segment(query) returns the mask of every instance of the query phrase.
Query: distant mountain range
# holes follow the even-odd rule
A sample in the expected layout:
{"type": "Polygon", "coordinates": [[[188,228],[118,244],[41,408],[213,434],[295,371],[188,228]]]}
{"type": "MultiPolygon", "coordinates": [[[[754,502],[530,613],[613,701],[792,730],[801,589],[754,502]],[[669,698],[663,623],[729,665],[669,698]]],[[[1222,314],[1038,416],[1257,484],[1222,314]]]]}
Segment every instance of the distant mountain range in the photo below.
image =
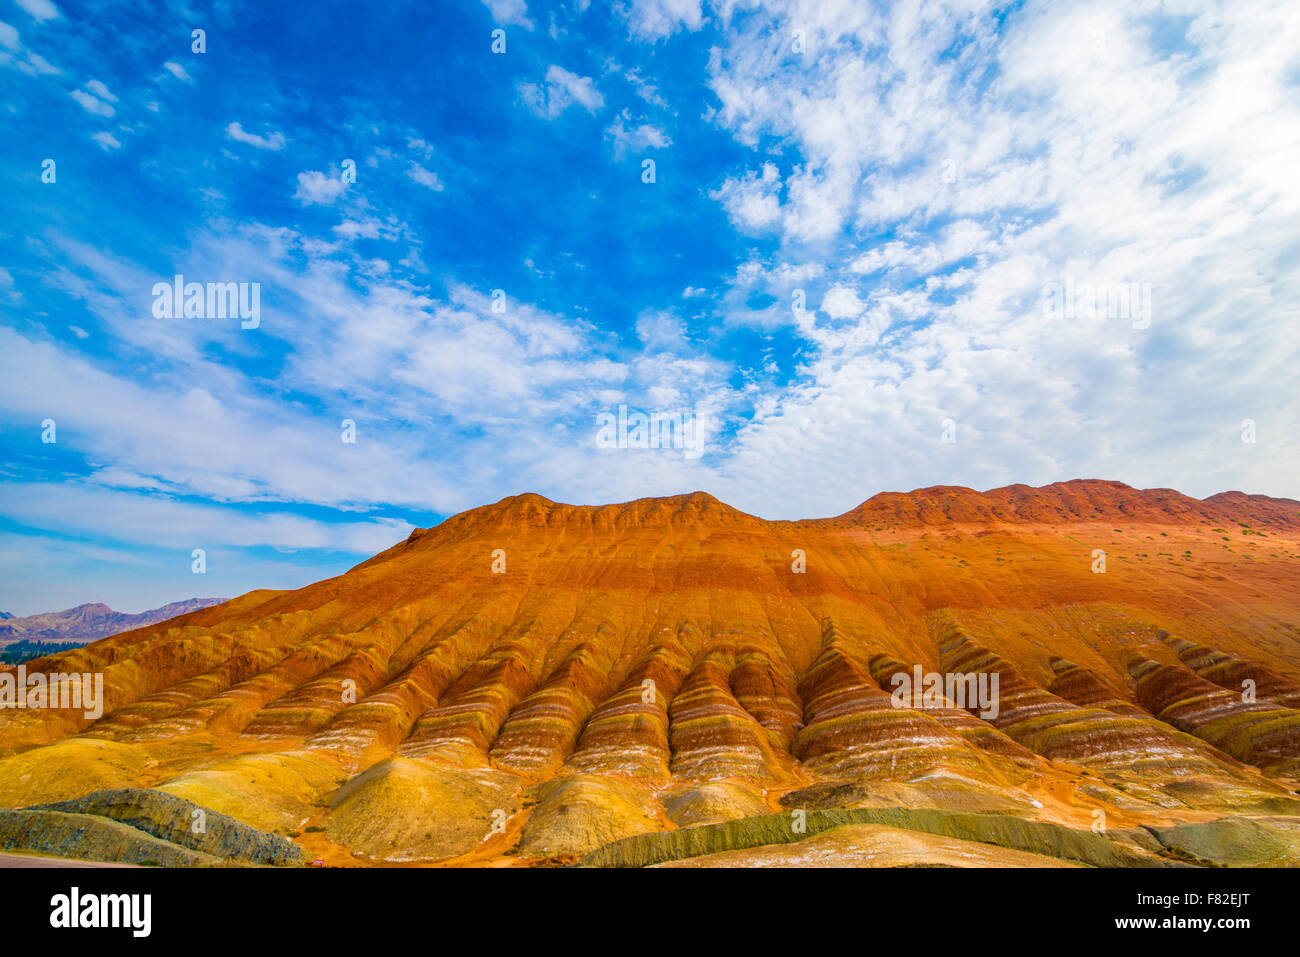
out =
{"type": "Polygon", "coordinates": [[[19,617],[0,611],[0,648],[17,641],[48,642],[52,641],[83,644],[126,631],[160,622],[226,601],[226,598],[190,598],[137,614],[117,612],[104,603],[88,603],[62,611],[19,617]]]}

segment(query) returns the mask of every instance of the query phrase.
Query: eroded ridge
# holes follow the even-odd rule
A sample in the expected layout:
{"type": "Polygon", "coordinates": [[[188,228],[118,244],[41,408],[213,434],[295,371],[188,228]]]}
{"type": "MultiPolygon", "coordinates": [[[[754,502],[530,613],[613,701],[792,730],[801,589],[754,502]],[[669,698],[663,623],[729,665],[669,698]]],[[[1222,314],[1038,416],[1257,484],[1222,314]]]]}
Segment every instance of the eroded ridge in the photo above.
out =
{"type": "Polygon", "coordinates": [[[1263,768],[1293,775],[1300,767],[1300,711],[1282,707],[1271,701],[1248,701],[1243,694],[1231,691],[1200,677],[1186,668],[1162,664],[1141,656],[1134,656],[1129,665],[1129,672],[1137,683],[1137,695],[1144,705],[1161,720],[1208,742],[1241,761],[1263,768]]]}
{"type": "Polygon", "coordinates": [[[1078,706],[1038,687],[1015,666],[967,638],[956,625],[947,627],[941,637],[942,668],[949,671],[999,674],[1001,701],[998,717],[990,719],[1000,730],[1042,756],[1098,769],[1121,777],[1136,776],[1149,781],[1170,782],[1170,776],[1198,778],[1210,786],[1269,788],[1263,781],[1244,775],[1232,757],[1155,719],[1138,716],[1122,716],[1104,708],[1078,706]]]}
{"type": "Polygon", "coordinates": [[[671,755],[670,772],[673,777],[685,780],[707,780],[725,778],[769,779],[781,775],[781,763],[763,728],[732,694],[730,680],[736,658],[733,646],[716,645],[703,655],[687,677],[669,705],[671,755]]]}
{"type": "Polygon", "coordinates": [[[488,763],[487,754],[508,714],[535,686],[536,636],[529,630],[518,639],[502,642],[456,680],[447,690],[441,702],[423,714],[416,722],[409,737],[397,749],[403,757],[434,757],[456,764],[485,767],[488,763]]]}
{"type": "Polygon", "coordinates": [[[1174,637],[1167,632],[1161,632],[1160,637],[1175,650],[1181,661],[1199,676],[1232,691],[1252,691],[1258,699],[1267,699],[1288,708],[1300,709],[1300,683],[1292,680],[1263,664],[1231,656],[1206,646],[1174,637]]]}
{"type": "Polygon", "coordinates": [[[893,699],[867,673],[845,639],[830,622],[825,626],[822,652],[801,679],[798,691],[805,703],[804,728],[795,736],[793,752],[809,770],[825,775],[841,777],[886,777],[906,781],[937,773],[987,780],[998,779],[986,754],[931,715],[911,707],[897,707],[893,699]]]}
{"type": "Polygon", "coordinates": [[[491,756],[500,767],[541,776],[556,771],[573,751],[587,719],[607,694],[612,657],[600,643],[584,642],[574,648],[540,687],[521,702],[508,717],[491,751],[491,756]]]}
{"type": "Polygon", "coordinates": [[[1150,717],[1149,713],[1131,701],[1104,681],[1092,671],[1060,657],[1054,657],[1049,661],[1055,675],[1047,690],[1051,693],[1080,706],[1102,708],[1122,716],[1139,717],[1150,717]]]}
{"type": "Polygon", "coordinates": [[[926,696],[924,688],[917,680],[918,665],[909,666],[887,654],[877,654],[867,663],[872,676],[892,697],[897,694],[905,700],[912,699],[919,693],[922,697],[921,703],[925,713],[982,750],[1031,763],[1036,760],[1033,753],[985,720],[976,716],[940,691],[931,696],[926,696]]]}
{"type": "Polygon", "coordinates": [[[670,779],[669,764],[671,753],[668,736],[668,705],[684,680],[691,664],[680,635],[677,641],[656,645],[632,668],[615,693],[594,711],[565,767],[575,771],[635,774],[655,783],[665,783],[670,779]]]}

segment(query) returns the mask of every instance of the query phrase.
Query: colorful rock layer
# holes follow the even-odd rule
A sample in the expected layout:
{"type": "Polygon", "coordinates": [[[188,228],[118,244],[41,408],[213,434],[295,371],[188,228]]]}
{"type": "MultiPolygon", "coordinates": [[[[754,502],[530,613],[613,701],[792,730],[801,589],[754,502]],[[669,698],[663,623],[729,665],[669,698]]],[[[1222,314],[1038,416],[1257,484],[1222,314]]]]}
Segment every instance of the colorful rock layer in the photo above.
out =
{"type": "MultiPolygon", "coordinates": [[[[576,508],[527,494],[447,519],[340,576],[291,592],[260,591],[27,665],[29,675],[102,674],[103,715],[72,708],[0,708],[0,807],[30,808],[122,788],[168,794],[297,843],[306,854],[338,863],[575,861],[602,845],[643,834],[811,809],[911,808],[931,813],[991,814],[1089,831],[1101,813],[1112,826],[1165,828],[1300,812],[1300,503],[1240,495],[1194,501],[1173,492],[1085,482],[983,493],[943,488],[877,498],[835,519],[766,523],[703,494],[576,508]],[[1225,544],[1217,529],[1243,526],[1255,533],[1225,544]],[[993,701],[955,693],[964,687],[994,693],[993,701]],[[1108,553],[1104,574],[1093,565],[1094,548],[1108,553]]],[[[873,842],[869,859],[912,859],[901,857],[873,842]]]]}

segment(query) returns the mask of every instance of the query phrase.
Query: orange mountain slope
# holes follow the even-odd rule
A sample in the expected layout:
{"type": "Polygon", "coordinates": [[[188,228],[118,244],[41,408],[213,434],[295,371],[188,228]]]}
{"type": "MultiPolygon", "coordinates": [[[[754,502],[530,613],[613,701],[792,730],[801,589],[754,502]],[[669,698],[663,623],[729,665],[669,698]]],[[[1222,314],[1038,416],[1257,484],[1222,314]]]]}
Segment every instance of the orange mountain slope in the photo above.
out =
{"type": "Polygon", "coordinates": [[[1010,487],[983,493],[948,486],[877,496],[838,518],[765,522],[701,493],[596,507],[566,506],[529,493],[448,518],[337,577],[291,592],[258,592],[27,665],[29,673],[103,673],[105,713],[95,721],[74,710],[0,710],[0,807],[20,808],[113,788],[156,789],[294,840],[307,854],[340,864],[492,864],[565,860],[663,860],[673,831],[672,857],[727,855],[738,831],[709,829],[720,821],[748,822],[744,847],[788,842],[768,832],[796,812],[876,815],[816,846],[843,849],[844,859],[998,861],[942,841],[1002,843],[1006,854],[1047,854],[1032,821],[1151,860],[1200,860],[1209,852],[1176,845],[1191,826],[1271,827],[1259,853],[1275,863],[1300,862],[1300,797],[1300,502],[1229,492],[1203,500],[1099,480],[1010,487]],[[890,693],[919,671],[997,679],[995,708],[938,695],[897,702],[890,693]]]}

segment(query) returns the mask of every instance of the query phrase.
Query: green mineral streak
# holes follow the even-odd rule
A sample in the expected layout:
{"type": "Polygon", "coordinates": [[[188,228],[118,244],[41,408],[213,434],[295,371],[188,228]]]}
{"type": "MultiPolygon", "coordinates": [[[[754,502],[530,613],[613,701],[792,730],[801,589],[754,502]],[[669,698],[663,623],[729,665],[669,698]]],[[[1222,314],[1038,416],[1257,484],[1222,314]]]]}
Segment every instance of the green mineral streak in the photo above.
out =
{"type": "Polygon", "coordinates": [[[1100,834],[1003,815],[945,811],[936,809],[868,808],[835,810],[810,810],[805,812],[803,833],[794,832],[795,817],[787,812],[665,832],[638,835],[610,843],[586,855],[580,863],[585,866],[640,867],[724,851],[793,842],[846,824],[876,824],[995,845],[1098,867],[1146,867],[1175,866],[1172,862],[1125,847],[1100,834]]]}

